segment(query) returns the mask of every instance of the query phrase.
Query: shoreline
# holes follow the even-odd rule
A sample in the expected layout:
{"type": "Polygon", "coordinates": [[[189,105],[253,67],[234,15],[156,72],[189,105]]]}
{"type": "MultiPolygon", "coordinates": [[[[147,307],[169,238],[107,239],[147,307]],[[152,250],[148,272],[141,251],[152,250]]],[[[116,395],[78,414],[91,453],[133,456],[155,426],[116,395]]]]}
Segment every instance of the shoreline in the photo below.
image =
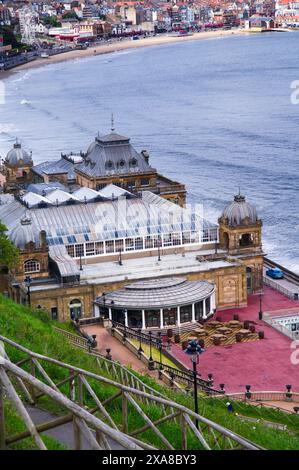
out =
{"type": "Polygon", "coordinates": [[[165,35],[139,39],[137,42],[130,39],[117,42],[107,43],[96,46],[92,46],[85,50],[75,50],[63,53],[44,59],[40,58],[31,62],[26,63],[9,70],[0,72],[0,80],[8,78],[13,74],[20,71],[63,62],[70,60],[74,60],[83,58],[94,57],[99,55],[108,54],[121,51],[146,47],[171,44],[181,42],[218,38],[242,34],[240,29],[235,30],[227,30],[211,31],[194,33],[193,35],[182,37],[165,35]]]}

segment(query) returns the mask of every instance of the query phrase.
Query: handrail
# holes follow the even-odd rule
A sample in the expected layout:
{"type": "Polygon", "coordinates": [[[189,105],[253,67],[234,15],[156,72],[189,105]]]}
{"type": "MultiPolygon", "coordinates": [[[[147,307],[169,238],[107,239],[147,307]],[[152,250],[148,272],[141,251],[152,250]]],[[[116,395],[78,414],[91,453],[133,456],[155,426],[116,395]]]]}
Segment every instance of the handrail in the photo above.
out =
{"type": "MultiPolygon", "coordinates": [[[[204,427],[208,429],[208,434],[213,441],[213,446],[219,447],[218,437],[214,434],[217,432],[221,434],[224,439],[228,440],[229,447],[232,448],[237,445],[250,450],[257,450],[262,448],[259,445],[255,444],[224,427],[196,413],[190,409],[178,403],[165,398],[153,395],[125,385],[83,369],[31,351],[28,349],[1,335],[0,340],[9,345],[27,354],[33,365],[38,366],[38,369],[50,385],[52,392],[59,393],[57,390],[58,384],[55,385],[38,361],[44,361],[50,364],[55,365],[69,371],[70,377],[62,382],[65,383],[68,379],[71,385],[75,376],[77,376],[78,394],[78,399],[84,407],[82,388],[83,383],[96,402],[101,412],[108,416],[107,412],[86,379],[92,379],[107,385],[112,386],[119,390],[119,393],[113,396],[110,401],[114,399],[121,394],[123,401],[122,407],[124,423],[123,422],[124,429],[127,429],[127,407],[129,402],[137,412],[146,419],[147,425],[134,432],[134,436],[144,431],[144,428],[148,429],[151,428],[155,433],[164,443],[168,448],[172,449],[172,447],[166,438],[160,432],[155,425],[167,419],[166,415],[155,422],[153,422],[141,409],[133,397],[146,399],[147,401],[155,403],[174,410],[168,418],[174,420],[178,413],[186,424],[181,428],[184,434],[185,425],[191,429],[198,440],[205,449],[212,449],[206,441],[202,433],[203,429],[197,430],[192,421],[198,421],[204,427]]],[[[25,383],[29,380],[29,374],[11,363],[10,370],[15,372],[17,376],[23,378],[25,383]]],[[[43,391],[39,384],[35,387],[43,391]]],[[[89,423],[95,423],[85,419],[89,423]]],[[[28,390],[26,390],[28,395],[30,396],[28,390]]]]}

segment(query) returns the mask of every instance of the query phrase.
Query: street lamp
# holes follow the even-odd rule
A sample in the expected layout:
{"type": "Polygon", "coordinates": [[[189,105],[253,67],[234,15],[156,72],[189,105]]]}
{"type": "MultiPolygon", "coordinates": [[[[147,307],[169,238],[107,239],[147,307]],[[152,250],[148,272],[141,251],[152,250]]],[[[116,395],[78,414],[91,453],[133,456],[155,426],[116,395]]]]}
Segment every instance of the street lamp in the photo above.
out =
{"type": "Polygon", "coordinates": [[[140,356],[143,351],[141,344],[141,334],[142,330],[140,329],[138,330],[139,334],[139,347],[138,352],[140,356]]]}
{"type": "Polygon", "coordinates": [[[122,251],[120,247],[119,252],[119,261],[118,262],[120,266],[123,264],[122,261],[122,251]]]}
{"type": "Polygon", "coordinates": [[[157,241],[158,253],[158,261],[161,261],[161,247],[162,243],[161,240],[159,240],[157,241]]]}
{"type": "Polygon", "coordinates": [[[82,262],[82,254],[80,251],[79,263],[80,261],[80,271],[84,270],[83,269],[82,262]]]}
{"type": "Polygon", "coordinates": [[[30,308],[31,304],[31,295],[30,288],[32,280],[30,276],[26,276],[24,280],[25,284],[25,285],[27,288],[27,299],[28,305],[30,308]]]}
{"type": "Polygon", "coordinates": [[[148,366],[149,370],[154,370],[154,361],[152,357],[152,333],[153,332],[149,331],[149,338],[150,354],[148,366]]]}
{"type": "MultiPolygon", "coordinates": [[[[193,366],[193,370],[194,392],[194,409],[196,414],[198,414],[198,405],[197,384],[197,365],[199,362],[199,355],[203,353],[204,349],[200,346],[196,340],[192,340],[190,341],[189,341],[188,345],[184,352],[188,355],[189,355],[193,366]]],[[[196,426],[197,430],[199,428],[198,424],[198,420],[196,419],[196,426]]]]}
{"type": "Polygon", "coordinates": [[[263,315],[262,306],[262,293],[260,293],[259,298],[259,320],[262,320],[263,315]]]}

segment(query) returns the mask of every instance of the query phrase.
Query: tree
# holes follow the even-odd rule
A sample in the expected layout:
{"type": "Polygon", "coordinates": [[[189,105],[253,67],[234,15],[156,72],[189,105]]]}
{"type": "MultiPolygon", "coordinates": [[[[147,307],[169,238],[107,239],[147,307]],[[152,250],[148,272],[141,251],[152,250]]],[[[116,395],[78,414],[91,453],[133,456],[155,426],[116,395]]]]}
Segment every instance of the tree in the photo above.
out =
{"type": "Polygon", "coordinates": [[[10,268],[14,266],[15,266],[18,261],[19,257],[19,251],[13,244],[9,239],[7,235],[7,227],[3,224],[0,221],[0,265],[10,268]]]}
{"type": "Polygon", "coordinates": [[[53,27],[61,27],[61,22],[58,21],[56,16],[44,16],[42,19],[43,23],[46,25],[53,27]]]}

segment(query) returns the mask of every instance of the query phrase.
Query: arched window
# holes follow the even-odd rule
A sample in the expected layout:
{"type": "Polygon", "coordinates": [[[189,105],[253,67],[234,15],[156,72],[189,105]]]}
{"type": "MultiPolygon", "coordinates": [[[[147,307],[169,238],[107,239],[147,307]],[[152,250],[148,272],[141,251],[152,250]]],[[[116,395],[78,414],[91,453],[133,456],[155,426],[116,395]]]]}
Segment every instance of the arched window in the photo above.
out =
{"type": "Polygon", "coordinates": [[[33,259],[25,261],[24,266],[24,273],[28,274],[33,273],[39,272],[40,270],[40,263],[36,260],[33,259]]]}
{"type": "Polygon", "coordinates": [[[82,313],[82,304],[80,300],[78,299],[73,299],[70,303],[69,305],[70,317],[73,320],[78,319],[81,317],[82,313]]]}
{"type": "Polygon", "coordinates": [[[240,238],[240,245],[241,247],[245,247],[253,245],[253,235],[249,233],[244,233],[246,234],[242,234],[240,238]]]}
{"type": "Polygon", "coordinates": [[[133,159],[130,159],[129,163],[130,167],[136,167],[138,163],[136,158],[131,158],[133,159]]]}
{"type": "Polygon", "coordinates": [[[112,170],[114,167],[114,165],[112,161],[110,160],[108,160],[105,164],[105,169],[108,170],[112,170]]]}

